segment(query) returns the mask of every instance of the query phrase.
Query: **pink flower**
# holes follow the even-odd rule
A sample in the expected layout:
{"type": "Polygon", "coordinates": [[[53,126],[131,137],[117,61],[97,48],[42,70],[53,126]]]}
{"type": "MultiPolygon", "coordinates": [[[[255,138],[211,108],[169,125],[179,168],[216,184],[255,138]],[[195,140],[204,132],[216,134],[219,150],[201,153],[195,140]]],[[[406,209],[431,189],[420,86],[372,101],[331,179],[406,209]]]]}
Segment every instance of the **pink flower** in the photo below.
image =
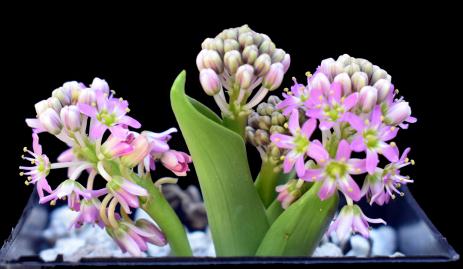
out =
{"type": "Polygon", "coordinates": [[[359,152],[366,151],[367,156],[366,161],[366,165],[367,171],[371,174],[373,174],[379,162],[378,153],[379,153],[386,157],[389,161],[394,162],[398,161],[398,154],[395,148],[395,143],[387,144],[386,142],[392,139],[397,135],[398,129],[394,127],[384,125],[381,120],[381,111],[380,106],[376,106],[371,114],[370,120],[363,120],[358,116],[351,114],[349,115],[348,120],[350,124],[357,132],[356,136],[352,140],[351,146],[354,151],[359,152]]]}
{"type": "Polygon", "coordinates": [[[302,178],[307,181],[322,181],[324,182],[318,194],[321,200],[325,200],[333,195],[338,188],[341,191],[352,200],[357,201],[362,197],[361,192],[357,184],[350,175],[355,175],[365,173],[365,160],[350,158],[351,154],[351,149],[349,143],[345,140],[341,140],[337,150],[336,157],[332,159],[323,147],[319,147],[320,151],[314,152],[313,156],[320,168],[308,168],[302,178]]]}
{"type": "Polygon", "coordinates": [[[129,111],[128,106],[128,102],[124,100],[110,97],[102,91],[96,91],[96,103],[94,106],[83,103],[79,103],[78,105],[80,112],[92,118],[90,129],[90,138],[96,139],[101,137],[108,128],[114,136],[124,138],[128,131],[123,127],[128,126],[135,128],[140,128],[141,124],[131,117],[125,114],[129,111]]]}
{"type": "Polygon", "coordinates": [[[115,241],[124,253],[128,251],[131,255],[139,257],[142,253],[148,249],[147,243],[151,243],[159,246],[163,246],[167,244],[166,238],[160,230],[153,224],[148,221],[144,220],[139,220],[134,224],[126,220],[118,222],[118,227],[107,227],[106,230],[108,233],[115,241]]]}
{"type": "Polygon", "coordinates": [[[143,188],[134,183],[129,180],[119,176],[114,176],[112,180],[107,183],[107,187],[109,191],[118,201],[126,213],[131,213],[130,207],[135,208],[139,208],[139,203],[138,196],[148,196],[148,192],[143,188]]]}
{"type": "Polygon", "coordinates": [[[78,182],[72,179],[69,179],[64,181],[50,194],[40,199],[38,202],[42,204],[51,201],[54,205],[56,202],[56,200],[61,199],[66,197],[68,201],[68,205],[71,210],[80,211],[81,197],[89,199],[92,198],[92,193],[86,189],[78,182]]]}
{"type": "Polygon", "coordinates": [[[93,198],[88,200],[86,199],[82,199],[79,214],[74,221],[73,220],[72,226],[76,228],[79,228],[86,223],[89,223],[96,224],[102,228],[104,227],[104,223],[101,218],[100,216],[99,209],[100,211],[101,202],[97,199],[93,198]]]}
{"type": "MultiPolygon", "coordinates": [[[[319,128],[322,130],[327,130],[333,127],[337,123],[346,121],[346,117],[352,113],[348,112],[357,104],[358,96],[357,92],[351,94],[345,97],[342,96],[342,91],[341,84],[333,82],[328,90],[326,87],[318,87],[312,89],[310,98],[307,100],[306,105],[308,108],[306,115],[312,118],[316,118],[320,120],[319,128]]],[[[319,75],[323,77],[323,74],[319,75]]]]}
{"type": "Polygon", "coordinates": [[[400,100],[397,100],[389,106],[388,107],[386,112],[384,116],[384,122],[389,125],[396,126],[396,125],[400,126],[403,130],[408,128],[408,123],[414,123],[418,120],[416,118],[411,116],[411,109],[408,103],[409,102],[402,101],[402,99],[398,99],[400,100]]]}
{"type": "MultiPolygon", "coordinates": [[[[410,148],[406,148],[402,154],[401,158],[396,162],[389,163],[384,169],[377,168],[374,174],[367,177],[362,188],[362,193],[367,195],[371,204],[376,203],[382,205],[389,202],[391,198],[395,200],[396,194],[402,196],[403,192],[399,191],[400,186],[406,184],[414,182],[409,177],[400,175],[400,169],[410,164],[414,164],[413,160],[410,161],[407,157],[410,148]]],[[[395,146],[394,150],[396,150],[398,155],[398,150],[395,146]]]]}
{"type": "Polygon", "coordinates": [[[51,164],[48,158],[45,154],[42,154],[42,148],[39,142],[39,138],[36,132],[32,134],[33,142],[33,151],[28,150],[25,146],[24,152],[30,153],[31,157],[22,156],[23,159],[30,161],[33,166],[22,166],[18,167],[22,170],[19,175],[27,175],[26,185],[31,183],[36,185],[37,191],[40,198],[44,198],[44,190],[51,194],[52,190],[47,181],[46,177],[49,173],[51,168],[51,164]]]}
{"type": "Polygon", "coordinates": [[[294,79],[293,78],[294,84],[291,88],[291,91],[287,93],[283,93],[284,100],[277,105],[277,108],[282,110],[284,115],[288,115],[294,110],[292,109],[297,109],[303,106],[310,96],[310,82],[307,87],[302,84],[296,83],[298,82],[294,79]]]}
{"type": "Polygon", "coordinates": [[[150,144],[150,151],[143,161],[143,166],[147,174],[151,170],[155,171],[156,165],[155,167],[155,163],[162,155],[162,154],[170,149],[168,142],[171,138],[171,133],[177,132],[177,128],[171,128],[161,133],[157,133],[149,131],[143,131],[142,133],[148,140],[150,144]]]}
{"type": "Polygon", "coordinates": [[[345,241],[352,232],[358,232],[363,236],[367,238],[369,237],[369,223],[379,223],[386,224],[385,220],[379,219],[373,219],[366,217],[358,205],[345,205],[341,210],[339,214],[335,220],[330,226],[327,232],[329,234],[334,231],[341,242],[345,242],[345,241]]]}
{"type": "Polygon", "coordinates": [[[286,184],[277,186],[276,190],[278,193],[277,199],[281,204],[283,209],[286,209],[302,195],[302,193],[301,189],[304,181],[292,179],[293,180],[289,180],[286,184]]]}
{"type": "Polygon", "coordinates": [[[102,144],[101,148],[101,152],[106,158],[111,159],[129,154],[133,151],[133,147],[130,143],[131,138],[130,135],[126,138],[125,139],[111,135],[110,135],[106,141],[102,144]]]}
{"type": "Polygon", "coordinates": [[[170,150],[162,154],[161,159],[162,164],[168,169],[178,176],[184,176],[187,174],[185,173],[189,171],[188,163],[191,163],[191,158],[188,154],[174,150],[170,150]]]}
{"type": "Polygon", "coordinates": [[[278,148],[290,149],[284,159],[283,166],[284,172],[287,173],[295,166],[299,178],[305,174],[305,156],[307,155],[311,157],[316,152],[324,149],[320,144],[310,142],[310,138],[316,127],[316,119],[310,119],[305,122],[301,129],[299,122],[299,114],[298,110],[294,109],[291,114],[289,120],[288,128],[292,136],[276,133],[271,135],[270,139],[278,148]]]}

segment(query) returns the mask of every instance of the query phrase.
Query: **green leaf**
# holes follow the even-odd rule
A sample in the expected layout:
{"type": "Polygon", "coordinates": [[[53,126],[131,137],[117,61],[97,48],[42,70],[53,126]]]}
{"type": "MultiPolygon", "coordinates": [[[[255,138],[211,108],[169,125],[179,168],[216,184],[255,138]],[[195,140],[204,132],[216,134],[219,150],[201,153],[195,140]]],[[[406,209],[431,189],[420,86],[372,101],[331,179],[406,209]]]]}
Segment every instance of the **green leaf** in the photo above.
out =
{"type": "Polygon", "coordinates": [[[184,91],[185,77],[184,70],[174,82],[171,92],[171,101],[173,110],[193,160],[204,199],[215,248],[218,256],[250,256],[254,255],[269,226],[267,220],[264,207],[254,187],[248,164],[245,146],[242,138],[234,132],[222,126],[216,116],[211,115],[211,111],[203,105],[186,96],[184,91]]]}
{"type": "Polygon", "coordinates": [[[326,230],[335,213],[338,203],[338,195],[336,194],[330,198],[323,201],[320,200],[317,194],[320,188],[322,182],[318,182],[297,201],[287,209],[277,218],[268,231],[263,240],[257,252],[256,256],[306,256],[312,253],[326,230]]]}

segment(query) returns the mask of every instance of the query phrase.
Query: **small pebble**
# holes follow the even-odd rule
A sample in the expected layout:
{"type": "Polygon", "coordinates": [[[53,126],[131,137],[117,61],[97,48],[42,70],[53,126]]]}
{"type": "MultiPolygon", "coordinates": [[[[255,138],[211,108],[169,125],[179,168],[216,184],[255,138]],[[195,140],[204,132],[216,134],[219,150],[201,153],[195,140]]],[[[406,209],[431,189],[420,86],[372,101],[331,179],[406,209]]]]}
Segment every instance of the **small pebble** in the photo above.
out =
{"type": "Polygon", "coordinates": [[[396,251],[397,247],[397,238],[395,230],[389,226],[382,226],[378,228],[371,231],[370,235],[372,242],[372,256],[390,256],[396,251]]]}
{"type": "Polygon", "coordinates": [[[367,257],[369,255],[370,249],[370,244],[368,240],[362,236],[360,235],[354,235],[350,237],[351,250],[345,254],[347,255],[345,256],[367,257]]]}
{"type": "Polygon", "coordinates": [[[342,257],[343,255],[342,251],[337,245],[333,243],[327,242],[328,243],[323,243],[323,244],[316,248],[312,256],[315,257],[342,257]]]}

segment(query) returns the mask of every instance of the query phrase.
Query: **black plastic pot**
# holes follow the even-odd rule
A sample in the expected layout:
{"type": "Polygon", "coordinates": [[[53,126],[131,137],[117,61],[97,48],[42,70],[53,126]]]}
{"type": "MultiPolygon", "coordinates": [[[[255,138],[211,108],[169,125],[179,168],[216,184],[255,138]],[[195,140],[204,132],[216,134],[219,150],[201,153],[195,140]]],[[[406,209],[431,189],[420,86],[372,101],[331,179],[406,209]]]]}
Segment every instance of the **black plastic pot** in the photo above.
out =
{"type": "Polygon", "coordinates": [[[406,187],[404,187],[405,197],[395,200],[387,206],[369,208],[364,206],[366,213],[374,217],[380,216],[396,229],[398,234],[398,250],[406,256],[393,258],[385,257],[379,257],[357,258],[353,257],[331,258],[291,257],[238,257],[216,258],[178,258],[174,257],[158,258],[99,258],[83,259],[77,263],[65,262],[59,259],[54,262],[44,262],[37,256],[26,255],[18,242],[18,238],[24,237],[23,225],[29,217],[33,207],[39,206],[37,194],[33,193],[17,225],[8,239],[3,246],[0,252],[0,266],[13,267],[57,266],[62,265],[96,266],[103,265],[117,266],[124,265],[150,266],[157,265],[208,265],[231,264],[312,264],[347,263],[415,263],[448,262],[459,260],[459,256],[432,224],[406,187]]]}

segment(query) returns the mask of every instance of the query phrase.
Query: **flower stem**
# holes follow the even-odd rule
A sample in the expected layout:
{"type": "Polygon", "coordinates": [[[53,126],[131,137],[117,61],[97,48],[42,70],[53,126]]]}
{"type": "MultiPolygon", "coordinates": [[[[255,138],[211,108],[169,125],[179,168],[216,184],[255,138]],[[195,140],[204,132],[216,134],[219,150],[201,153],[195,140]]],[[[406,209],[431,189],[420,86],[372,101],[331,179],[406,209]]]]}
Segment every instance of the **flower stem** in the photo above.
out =
{"type": "Polygon", "coordinates": [[[146,178],[141,178],[132,172],[131,176],[136,182],[147,190],[149,194],[148,199],[141,199],[142,207],[154,221],[158,224],[165,235],[173,252],[174,255],[179,256],[192,256],[192,252],[187,238],[185,229],[175,212],[159,190],[152,181],[148,175],[146,178]]]}
{"type": "Polygon", "coordinates": [[[237,114],[233,113],[232,115],[224,115],[223,118],[223,125],[229,129],[233,131],[239,135],[244,139],[245,137],[245,127],[247,123],[247,119],[248,115],[245,113],[241,113],[237,114]]]}
{"type": "Polygon", "coordinates": [[[268,207],[276,197],[276,193],[275,188],[278,182],[279,177],[284,175],[282,172],[281,165],[276,164],[276,163],[268,158],[267,158],[262,161],[261,169],[257,177],[255,182],[255,186],[263,203],[265,207],[268,207]]]}

